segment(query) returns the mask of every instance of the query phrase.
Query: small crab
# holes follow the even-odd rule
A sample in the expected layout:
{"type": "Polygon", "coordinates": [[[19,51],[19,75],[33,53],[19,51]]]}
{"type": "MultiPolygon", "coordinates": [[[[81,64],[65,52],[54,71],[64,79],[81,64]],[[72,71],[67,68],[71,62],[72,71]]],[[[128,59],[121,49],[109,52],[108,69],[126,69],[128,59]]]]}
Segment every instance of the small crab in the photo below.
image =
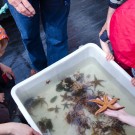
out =
{"type": "Polygon", "coordinates": [[[34,97],[28,99],[28,100],[25,101],[24,105],[29,113],[32,115],[34,114],[32,112],[33,110],[36,106],[40,105],[43,106],[41,105],[46,104],[48,107],[47,101],[46,103],[45,98],[38,96],[36,98],[32,98],[34,97]]]}
{"type": "Polygon", "coordinates": [[[40,104],[42,107],[44,103],[45,104],[48,106],[47,102],[46,102],[44,97],[37,96],[34,100],[32,105],[34,106],[32,106],[33,108],[40,104]]]}

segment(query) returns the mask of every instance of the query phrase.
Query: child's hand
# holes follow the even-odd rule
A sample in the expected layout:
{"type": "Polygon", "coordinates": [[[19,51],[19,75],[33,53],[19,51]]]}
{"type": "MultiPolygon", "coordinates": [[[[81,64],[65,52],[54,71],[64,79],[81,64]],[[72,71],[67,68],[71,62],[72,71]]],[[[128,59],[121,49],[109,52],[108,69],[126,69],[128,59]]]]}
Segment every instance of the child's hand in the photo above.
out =
{"type": "MultiPolygon", "coordinates": [[[[126,115],[126,111],[125,113],[124,109],[116,110],[107,109],[104,113],[106,115],[117,118],[118,120],[120,116],[125,115],[126,115]]],[[[117,107],[122,107],[117,103],[115,103],[114,106],[117,107]]]]}
{"type": "Polygon", "coordinates": [[[0,67],[3,73],[6,73],[7,76],[11,81],[14,77],[15,79],[15,76],[11,68],[1,63],[0,62],[0,67]]]}
{"type": "Polygon", "coordinates": [[[135,86],[135,79],[134,76],[131,80],[132,85],[135,86]]]}
{"type": "Polygon", "coordinates": [[[107,61],[114,60],[114,57],[110,52],[106,54],[106,57],[107,61]]]}
{"type": "MultiPolygon", "coordinates": [[[[118,120],[119,118],[119,116],[124,115],[127,113],[123,110],[125,109],[115,110],[108,109],[102,113],[106,114],[105,115],[117,118],[118,120]]],[[[117,103],[116,102],[113,106],[117,108],[122,107],[117,103]]],[[[108,98],[111,102],[112,98],[108,96],[108,98]]],[[[100,105],[97,106],[102,107],[100,105]]],[[[104,99],[102,98],[101,98],[102,100],[104,99]]],[[[98,98],[97,97],[97,99],[98,99],[98,98]]]]}
{"type": "Polygon", "coordinates": [[[0,102],[3,103],[5,99],[5,97],[4,93],[0,93],[0,102]]]}

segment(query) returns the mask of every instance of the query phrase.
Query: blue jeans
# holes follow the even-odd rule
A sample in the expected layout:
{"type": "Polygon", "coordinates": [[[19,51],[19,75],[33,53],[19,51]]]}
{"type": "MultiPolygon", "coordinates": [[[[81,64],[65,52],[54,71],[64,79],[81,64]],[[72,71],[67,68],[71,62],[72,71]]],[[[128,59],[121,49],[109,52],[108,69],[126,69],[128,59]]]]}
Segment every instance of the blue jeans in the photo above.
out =
{"type": "Polygon", "coordinates": [[[31,18],[22,15],[15,10],[12,6],[8,4],[11,13],[14,18],[14,19],[21,34],[22,40],[25,47],[28,52],[29,57],[32,63],[32,67],[36,70],[39,71],[41,70],[62,58],[68,54],[67,32],[67,22],[70,6],[70,0],[29,0],[36,12],[36,15],[33,17],[29,17],[31,18]],[[45,54],[45,50],[44,52],[43,46],[40,35],[40,16],[43,26],[44,30],[46,34],[47,53],[47,57],[45,54]]]}

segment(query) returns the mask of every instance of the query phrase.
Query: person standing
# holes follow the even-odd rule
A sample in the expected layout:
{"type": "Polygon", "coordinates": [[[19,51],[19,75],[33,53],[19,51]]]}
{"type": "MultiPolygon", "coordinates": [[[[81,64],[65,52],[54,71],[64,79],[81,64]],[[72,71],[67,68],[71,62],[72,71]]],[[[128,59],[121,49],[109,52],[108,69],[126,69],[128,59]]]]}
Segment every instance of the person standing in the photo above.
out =
{"type": "Polygon", "coordinates": [[[100,39],[104,32],[102,31],[107,30],[108,36],[110,40],[114,54],[114,58],[110,51],[107,43],[104,42],[100,40],[100,42],[103,49],[106,52],[107,56],[106,55],[107,60],[111,60],[115,58],[115,61],[128,73],[133,77],[131,80],[132,83],[135,87],[135,52],[134,54],[135,48],[135,39],[134,35],[135,31],[135,18],[134,14],[135,10],[135,5],[134,0],[128,0],[118,8],[115,11],[115,8],[111,7],[109,7],[107,18],[106,22],[101,31],[99,35],[101,35],[100,38],[100,39]]]}
{"type": "Polygon", "coordinates": [[[21,34],[22,40],[25,47],[27,51],[32,64],[32,68],[37,72],[52,64],[62,58],[68,54],[67,30],[67,26],[68,16],[70,8],[70,0],[6,0],[8,4],[11,13],[14,18],[14,19],[21,34]],[[44,30],[46,34],[47,54],[46,56],[45,53],[41,39],[40,34],[40,17],[42,22],[44,30]]]}

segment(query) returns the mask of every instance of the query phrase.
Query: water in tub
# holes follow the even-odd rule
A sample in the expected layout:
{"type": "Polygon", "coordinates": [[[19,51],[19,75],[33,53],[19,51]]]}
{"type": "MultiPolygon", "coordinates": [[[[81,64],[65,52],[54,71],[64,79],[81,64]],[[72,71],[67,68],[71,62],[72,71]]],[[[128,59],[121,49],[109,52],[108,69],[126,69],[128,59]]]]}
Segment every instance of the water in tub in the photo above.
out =
{"type": "Polygon", "coordinates": [[[94,98],[98,95],[101,96],[105,94],[109,95],[111,97],[116,97],[121,99],[117,102],[121,105],[124,106],[126,111],[131,114],[135,116],[134,102],[135,104],[135,98],[123,87],[109,74],[105,71],[95,59],[91,58],[80,63],[74,67],[68,70],[61,73],[54,77],[44,81],[32,89],[32,91],[38,91],[37,96],[31,99],[32,103],[31,102],[32,107],[28,110],[31,116],[35,122],[42,132],[45,132],[47,128],[52,135],[135,135],[135,128],[132,127],[115,120],[115,119],[100,114],[96,116],[93,114],[98,110],[98,106],[94,104],[93,109],[88,107],[90,106],[86,102],[88,98],[94,98]]]}

